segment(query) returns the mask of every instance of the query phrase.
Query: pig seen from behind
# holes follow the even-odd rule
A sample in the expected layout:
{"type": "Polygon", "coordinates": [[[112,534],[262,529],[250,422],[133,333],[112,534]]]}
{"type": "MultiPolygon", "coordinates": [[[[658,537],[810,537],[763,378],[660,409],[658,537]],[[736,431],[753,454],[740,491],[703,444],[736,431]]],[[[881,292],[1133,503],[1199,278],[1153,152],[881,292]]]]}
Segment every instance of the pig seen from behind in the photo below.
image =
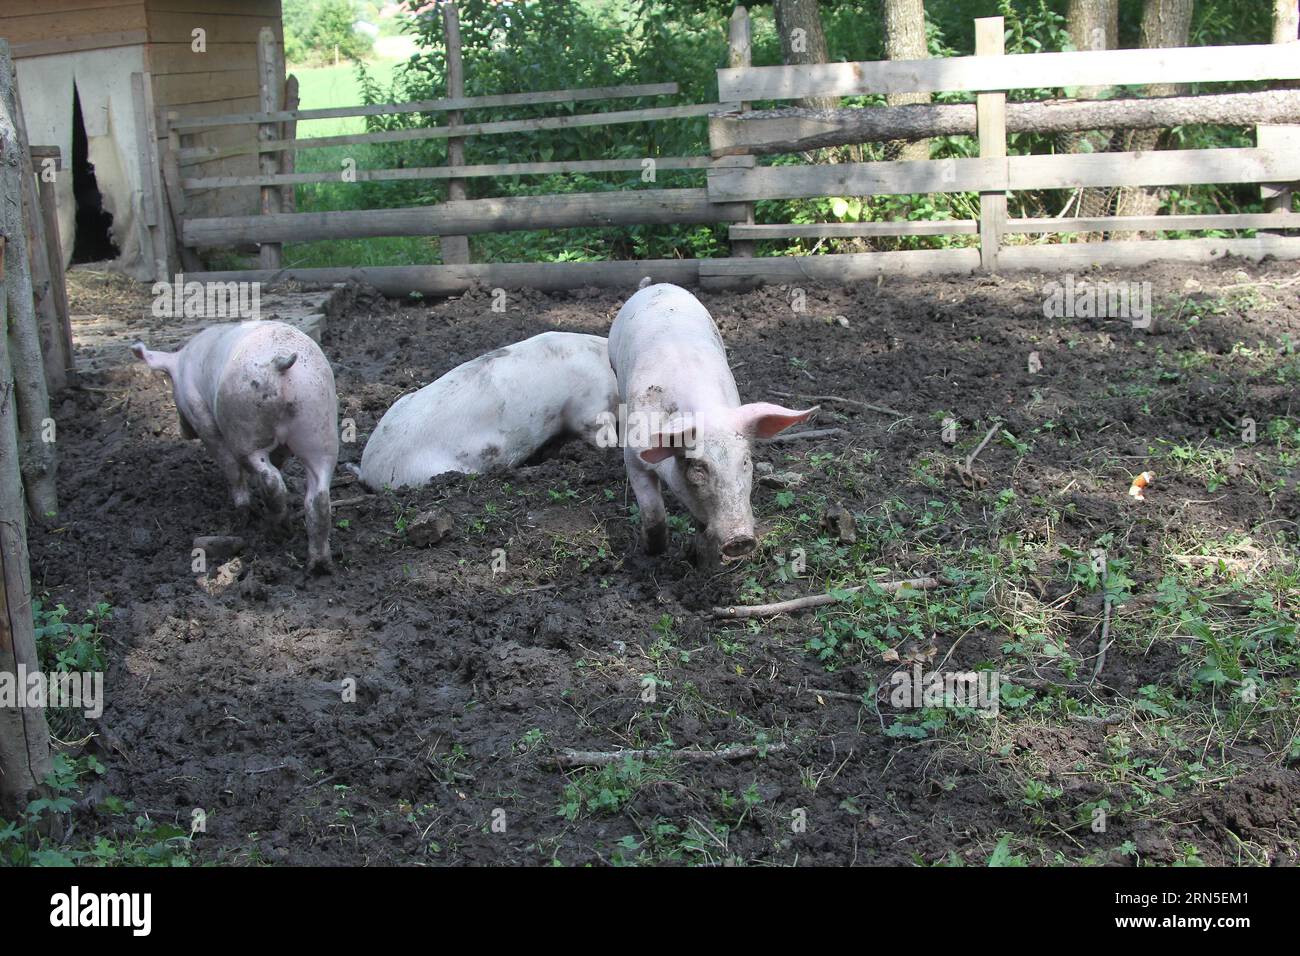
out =
{"type": "Polygon", "coordinates": [[[624,458],[627,476],[639,506],[647,553],[660,554],[667,545],[667,518],[660,485],[666,485],[689,510],[704,534],[703,558],[747,556],[756,546],[751,499],[753,472],[751,445],[754,438],[768,438],[812,416],[818,408],[798,411],[763,402],[742,405],[720,335],[708,311],[693,295],[676,285],[643,283],[641,289],[626,302],[614,320],[609,337],[609,353],[622,400],[624,458]]]}
{"type": "Polygon", "coordinates": [[[301,461],[307,476],[304,504],[308,539],[308,568],[316,574],[331,571],[329,485],[338,458],[337,399],[332,368],[317,343],[297,329],[278,321],[254,321],[208,327],[175,352],[150,350],[138,341],[131,350],[153,370],[165,372],[171,381],[183,438],[200,438],[226,478],[242,522],[247,519],[251,503],[249,477],[260,488],[272,522],[281,529],[288,526],[287,491],[279,468],[291,453],[301,461]]]}
{"type": "Polygon", "coordinates": [[[424,387],[397,400],[383,416],[365,446],[357,476],[371,490],[422,485],[436,475],[451,472],[484,473],[514,468],[535,458],[547,446],[575,436],[596,445],[602,442],[602,427],[617,405],[617,388],[603,336],[552,331],[493,351],[460,365],[424,387]]]}

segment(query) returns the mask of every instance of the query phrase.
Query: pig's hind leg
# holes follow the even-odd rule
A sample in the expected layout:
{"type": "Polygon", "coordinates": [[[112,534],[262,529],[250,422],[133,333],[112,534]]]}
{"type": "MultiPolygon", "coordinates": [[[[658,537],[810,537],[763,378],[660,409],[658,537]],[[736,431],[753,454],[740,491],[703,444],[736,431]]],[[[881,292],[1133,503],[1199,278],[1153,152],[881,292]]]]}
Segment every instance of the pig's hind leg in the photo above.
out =
{"type": "Polygon", "coordinates": [[[329,491],[331,477],[336,463],[333,458],[323,461],[304,457],[303,463],[307,478],[304,508],[308,537],[308,566],[310,571],[319,575],[332,572],[332,559],[329,544],[329,536],[331,521],[330,496],[329,491]]]}
{"type": "Polygon", "coordinates": [[[241,528],[248,523],[251,504],[251,495],[248,485],[246,472],[233,452],[221,441],[210,441],[205,439],[204,443],[220,468],[229,486],[232,500],[237,514],[236,525],[241,528]]]}
{"type": "Polygon", "coordinates": [[[264,500],[268,508],[271,525],[283,531],[288,525],[287,491],[283,478],[280,472],[271,461],[267,451],[258,451],[249,456],[247,460],[249,468],[256,477],[264,500]]]}

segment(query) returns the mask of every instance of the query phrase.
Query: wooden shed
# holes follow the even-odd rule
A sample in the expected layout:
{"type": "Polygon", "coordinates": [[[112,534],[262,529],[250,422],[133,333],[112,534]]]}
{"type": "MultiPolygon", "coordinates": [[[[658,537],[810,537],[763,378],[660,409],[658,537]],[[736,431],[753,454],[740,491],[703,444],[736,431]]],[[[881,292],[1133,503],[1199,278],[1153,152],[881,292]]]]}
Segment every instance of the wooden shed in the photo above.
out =
{"type": "MultiPolygon", "coordinates": [[[[173,250],[160,159],[166,140],[165,118],[170,110],[182,117],[259,109],[257,44],[260,28],[271,27],[283,52],[281,0],[0,0],[0,36],[9,40],[16,65],[20,97],[31,144],[60,147],[63,169],[56,174],[60,228],[66,261],[109,259],[137,278],[161,277],[170,271],[167,262],[173,250]]],[[[258,191],[253,188],[194,194],[187,198],[192,215],[240,215],[258,211],[258,191]]],[[[239,175],[257,172],[257,157],[245,155],[188,168],[188,175],[239,175]]],[[[191,145],[225,145],[254,138],[256,129],[232,125],[196,136],[191,145]]]]}

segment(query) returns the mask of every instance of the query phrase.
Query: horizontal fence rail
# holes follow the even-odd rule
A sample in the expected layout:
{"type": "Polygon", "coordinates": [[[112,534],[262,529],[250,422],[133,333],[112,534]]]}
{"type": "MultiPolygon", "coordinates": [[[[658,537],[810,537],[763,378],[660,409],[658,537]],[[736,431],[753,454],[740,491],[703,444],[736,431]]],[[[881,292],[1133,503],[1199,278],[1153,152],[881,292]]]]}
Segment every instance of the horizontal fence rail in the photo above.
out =
{"type": "Polygon", "coordinates": [[[902,61],[876,61],[719,69],[719,99],[728,103],[897,93],[988,92],[1028,89],[1300,79],[1300,56],[1283,44],[1229,46],[1065,52],[1009,55],[996,57],[973,56],[902,61]]]}
{"type": "Polygon", "coordinates": [[[659,83],[655,84],[632,85],[437,99],[433,100],[340,107],[226,114],[213,116],[171,119],[171,127],[181,132],[190,132],[224,126],[402,114],[461,111],[490,108],[557,104],[598,100],[636,98],[678,94],[678,83],[659,83]]]}
{"type": "MultiPolygon", "coordinates": [[[[1004,232],[1012,234],[1061,234],[1106,231],[1166,231],[1280,229],[1296,226],[1295,221],[1286,213],[1263,213],[1259,214],[1234,214],[1011,218],[1006,221],[1004,232]]],[[[837,238],[895,237],[978,234],[978,219],[962,220],[924,220],[797,224],[731,225],[728,233],[733,239],[837,238]]]]}
{"type": "Polygon", "coordinates": [[[688,105],[528,119],[407,129],[323,137],[270,140],[227,147],[193,147],[181,149],[178,154],[181,165],[209,162],[237,156],[293,150],[351,145],[392,143],[566,129],[689,118],[706,116],[726,107],[719,104],[694,104],[688,105]]]}
{"type": "Polygon", "coordinates": [[[705,224],[744,220],[743,206],[710,202],[705,189],[651,189],[641,190],[462,200],[421,207],[191,219],[184,223],[183,238],[187,245],[202,247],[245,242],[280,242],[403,236],[466,235],[493,232],[563,228],[596,228],[620,225],[677,224],[705,224]]]}
{"type": "Polygon", "coordinates": [[[962,159],[744,168],[715,168],[708,173],[708,194],[716,203],[831,196],[998,191],[1116,186],[1233,183],[1280,183],[1300,179],[1300,151],[1253,147],[1219,149],[1020,156],[962,159]]]}
{"type": "MultiPolygon", "coordinates": [[[[370,170],[356,169],[349,174],[348,182],[370,182],[592,173],[643,172],[648,164],[656,170],[699,170],[711,168],[714,164],[708,156],[686,157],[648,157],[644,159],[628,159],[492,164],[457,166],[390,168],[370,170]]],[[[249,186],[306,184],[344,181],[341,172],[315,172],[311,173],[287,173],[264,175],[188,178],[181,181],[184,188],[194,190],[244,187],[249,186]]]]}

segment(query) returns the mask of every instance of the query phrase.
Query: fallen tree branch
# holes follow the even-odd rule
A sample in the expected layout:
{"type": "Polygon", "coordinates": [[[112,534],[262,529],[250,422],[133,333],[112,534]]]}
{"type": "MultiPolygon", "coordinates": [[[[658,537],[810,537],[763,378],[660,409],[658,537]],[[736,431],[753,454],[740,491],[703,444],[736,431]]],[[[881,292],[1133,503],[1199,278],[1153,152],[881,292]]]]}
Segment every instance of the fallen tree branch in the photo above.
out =
{"type": "Polygon", "coordinates": [[[707,751],[658,749],[605,751],[601,752],[564,750],[551,755],[548,762],[559,767],[606,766],[620,762],[626,758],[645,760],[673,757],[690,761],[730,760],[749,758],[783,751],[787,748],[785,743],[776,743],[760,747],[756,745],[735,745],[707,751]]]}
{"type": "Polygon", "coordinates": [[[330,502],[331,511],[332,510],[361,503],[374,496],[370,494],[352,497],[330,502]]]}
{"type": "MultiPolygon", "coordinates": [[[[755,617],[763,617],[836,603],[839,599],[829,592],[764,605],[716,607],[710,612],[713,618],[745,619],[755,617]]],[[[888,593],[894,593],[906,587],[918,590],[926,590],[949,585],[948,581],[939,577],[924,577],[894,582],[873,582],[888,593]]],[[[860,585],[843,589],[850,593],[863,590],[871,585],[860,585]]]]}
{"type": "Polygon", "coordinates": [[[780,434],[764,440],[768,443],[788,442],[809,439],[845,435],[849,434],[845,429],[834,427],[823,429],[816,429],[790,433],[780,434]]]}

